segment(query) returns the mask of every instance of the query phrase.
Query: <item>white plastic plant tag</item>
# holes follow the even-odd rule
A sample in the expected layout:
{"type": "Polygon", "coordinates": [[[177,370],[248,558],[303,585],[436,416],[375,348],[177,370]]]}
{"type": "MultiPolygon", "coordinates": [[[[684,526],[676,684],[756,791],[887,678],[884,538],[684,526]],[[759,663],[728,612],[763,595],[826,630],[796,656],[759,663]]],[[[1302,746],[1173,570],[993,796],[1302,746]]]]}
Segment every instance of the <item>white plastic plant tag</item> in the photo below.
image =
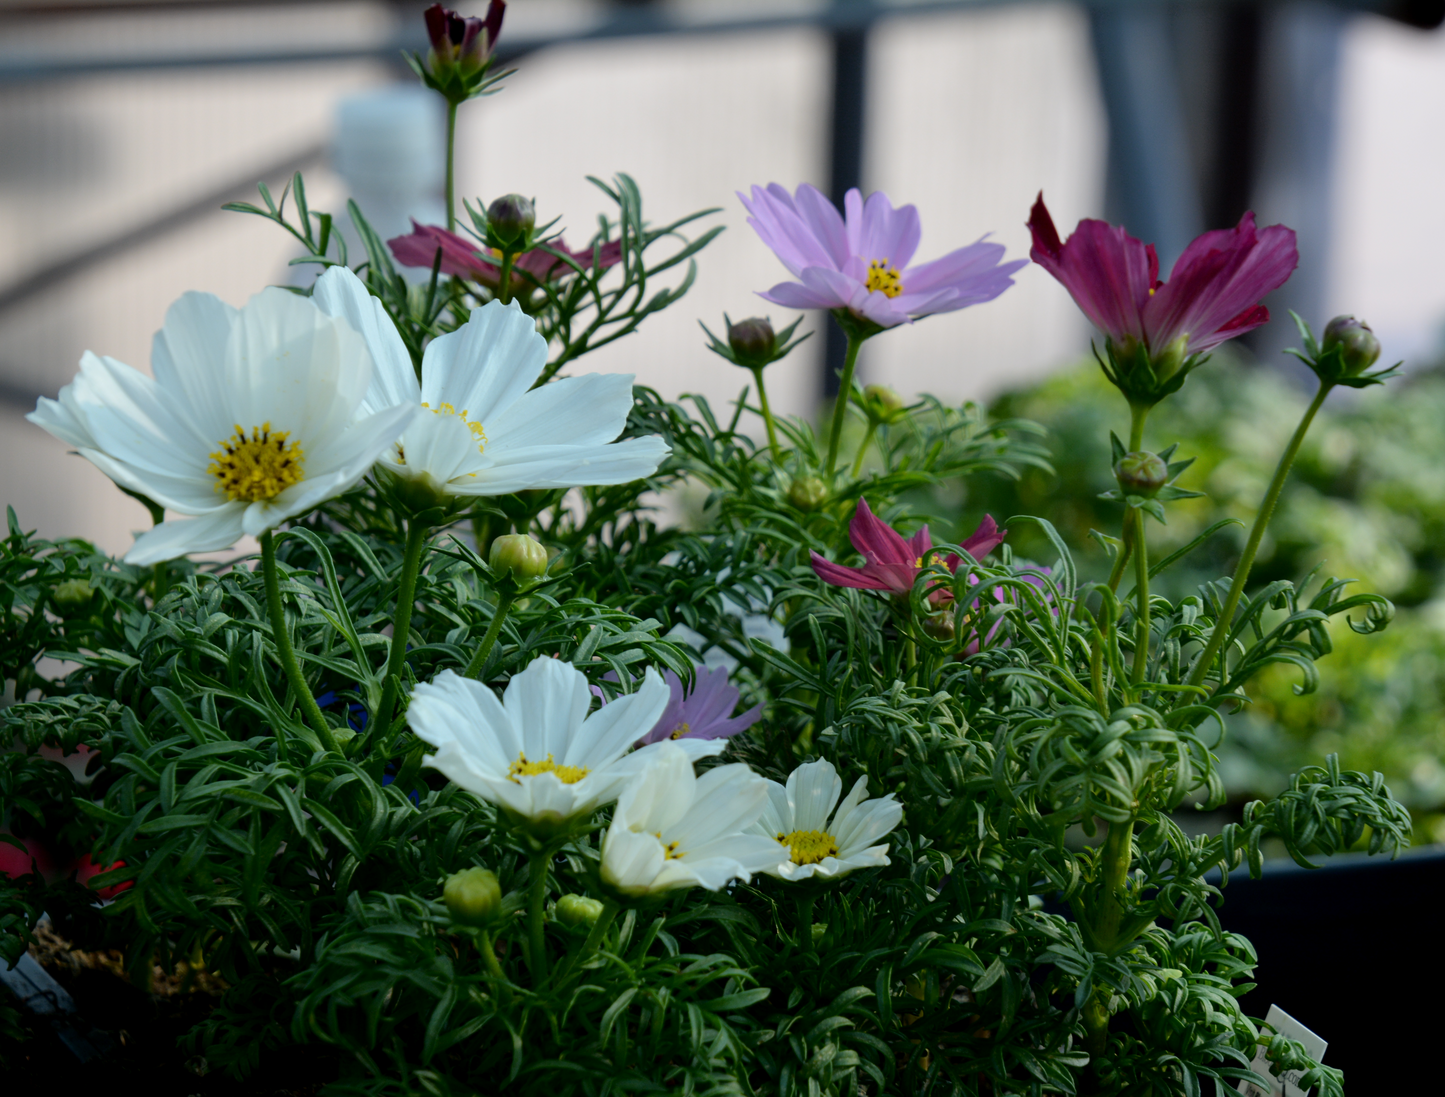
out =
{"type": "MultiPolygon", "coordinates": [[[[1248,1081],[1241,1082],[1237,1089],[1248,1097],[1308,1097],[1308,1091],[1301,1089],[1297,1084],[1302,1072],[1289,1070],[1280,1078],[1276,1078],[1262,1046],[1251,1063],[1251,1069],[1272,1080],[1272,1087],[1267,1091],[1248,1081]]],[[[1322,1062],[1327,1042],[1272,1003],[1265,1020],[1276,1032],[1300,1043],[1308,1054],[1318,1062],[1322,1062]]]]}

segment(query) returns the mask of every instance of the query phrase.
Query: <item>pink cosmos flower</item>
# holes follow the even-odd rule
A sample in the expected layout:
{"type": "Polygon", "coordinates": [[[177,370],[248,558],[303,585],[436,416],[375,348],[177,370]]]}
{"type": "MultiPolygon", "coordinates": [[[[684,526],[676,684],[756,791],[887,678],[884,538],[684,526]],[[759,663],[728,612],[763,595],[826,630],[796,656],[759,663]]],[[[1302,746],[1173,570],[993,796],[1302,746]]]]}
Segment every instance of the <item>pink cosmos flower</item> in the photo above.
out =
{"type": "MultiPolygon", "coordinates": [[[[442,252],[441,273],[475,281],[494,289],[500,285],[500,257],[493,256],[468,239],[437,226],[423,225],[413,220],[414,232],[387,241],[396,260],[404,266],[431,268],[439,248],[442,252]]],[[[512,268],[513,282],[522,286],[559,279],[575,272],[563,260],[540,249],[534,249],[517,255],[512,268]]],[[[591,269],[595,261],[599,270],[605,270],[622,261],[621,240],[609,241],[596,248],[573,251],[560,239],[549,242],[549,247],[568,256],[585,269],[591,269]]]]}
{"type": "Polygon", "coordinates": [[[1014,283],[1011,277],[1027,260],[1000,263],[1005,247],[981,240],[928,263],[909,266],[921,238],[920,219],[913,204],[894,209],[887,195],[876,191],[865,200],[855,187],[845,195],[846,220],[816,187],[803,183],[792,196],[776,182],[765,189],[754,185],[750,197],[738,195],[751,216],[748,223],[799,281],[782,283],[759,295],[771,302],[791,308],[845,309],[885,329],[922,316],[955,310],[993,299],[1014,283]]]}
{"type": "MultiPolygon", "coordinates": [[[[815,551],[811,553],[811,565],[819,578],[832,585],[884,591],[905,596],[911,591],[925,556],[933,545],[928,526],[922,526],[911,538],[905,539],[872,512],[865,500],[860,499],[849,529],[850,541],[866,561],[861,567],[849,567],[830,562],[815,551]]],[[[986,516],[977,529],[960,545],[976,560],[980,560],[1005,540],[1008,530],[1000,530],[992,516],[986,516]]],[[[950,571],[955,571],[963,560],[951,552],[943,559],[950,571]]],[[[948,591],[935,591],[929,597],[937,604],[949,599],[948,591]]]]}
{"type": "Polygon", "coordinates": [[[1033,238],[1031,257],[1065,286],[1088,318],[1120,348],[1142,344],[1153,356],[1183,337],[1182,355],[1197,355],[1267,322],[1270,314],[1258,300],[1284,283],[1298,264],[1295,232],[1281,224],[1256,230],[1253,212],[1246,213],[1234,229],[1205,232],[1190,243],[1173,267],[1168,282],[1159,282],[1156,249],[1128,235],[1124,229],[1099,220],[1083,219],[1068,240],[1062,242],[1040,192],[1028,222],[1033,238]]]}

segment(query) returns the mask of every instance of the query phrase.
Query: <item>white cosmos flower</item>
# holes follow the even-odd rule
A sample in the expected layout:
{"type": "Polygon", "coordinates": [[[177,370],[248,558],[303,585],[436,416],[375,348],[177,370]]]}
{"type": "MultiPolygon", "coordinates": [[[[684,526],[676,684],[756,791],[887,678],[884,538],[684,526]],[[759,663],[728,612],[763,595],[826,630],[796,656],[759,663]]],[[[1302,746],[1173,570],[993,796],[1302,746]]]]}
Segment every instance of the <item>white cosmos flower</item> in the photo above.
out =
{"type": "Polygon", "coordinates": [[[779,847],[774,839],[746,831],[757,822],[767,803],[767,782],[741,763],[719,766],[697,778],[690,758],[676,742],[661,741],[651,762],[624,787],[601,847],[601,877],[606,884],[633,897],[674,889],[698,886],[717,891],[732,879],[749,880],[752,873],[776,867],[779,847]]]}
{"type": "MultiPolygon", "coordinates": [[[[501,698],[481,683],[446,670],[431,682],[415,686],[406,717],[413,733],[438,749],[423,761],[473,793],[542,828],[557,828],[616,799],[624,783],[650,760],[656,745],[628,753],[633,744],[654,725],[670,699],[670,689],[650,667],[637,690],[588,715],[593,698],[585,676],[570,664],[541,655],[511,680],[501,698]]],[[[726,740],[689,740],[684,748],[690,759],[721,752],[726,740]]]]}
{"type": "Polygon", "coordinates": [[[786,786],[768,781],[769,802],[754,832],[767,835],[780,845],[783,859],[765,871],[794,882],[812,877],[837,878],[857,869],[888,865],[887,844],[872,844],[893,830],[901,820],[902,808],[891,793],[881,799],[865,800],[867,779],[861,776],[840,805],[842,783],[833,765],[825,759],[801,765],[790,774],[786,786]]]}
{"type": "Polygon", "coordinates": [[[114,359],[85,353],[79,376],[53,400],[42,398],[28,419],[70,444],[119,484],[189,518],[168,520],[140,536],[124,559],[132,564],[150,564],[189,553],[228,548],[244,534],[258,535],[356,484],[416,413],[409,406],[363,413],[362,400],[372,380],[372,361],[363,338],[344,320],[329,317],[307,299],[270,287],[238,310],[207,293],[187,293],[171,306],[152,346],[153,379],[114,359]]]}
{"type": "Polygon", "coordinates": [[[434,339],[424,351],[420,385],[407,349],[381,304],[349,269],[334,266],[319,278],[312,298],[329,315],[345,317],[366,339],[377,368],[367,401],[374,409],[404,404],[425,409],[408,427],[403,437],[383,454],[380,464],[399,476],[422,481],[445,495],[492,496],[532,489],[625,483],[652,474],[670,450],[658,435],[617,441],[633,405],[631,374],[592,374],[567,378],[532,389],[546,363],[547,343],[520,308],[495,301],[473,311],[465,326],[434,339]]]}

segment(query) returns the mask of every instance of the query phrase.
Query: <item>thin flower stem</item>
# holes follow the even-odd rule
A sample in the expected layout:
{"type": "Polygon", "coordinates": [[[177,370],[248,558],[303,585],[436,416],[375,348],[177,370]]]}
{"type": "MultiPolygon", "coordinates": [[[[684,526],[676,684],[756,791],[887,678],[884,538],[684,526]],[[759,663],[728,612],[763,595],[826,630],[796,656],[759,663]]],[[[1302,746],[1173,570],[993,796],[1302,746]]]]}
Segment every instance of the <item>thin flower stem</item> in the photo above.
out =
{"type": "Polygon", "coordinates": [[[454,231],[456,227],[454,170],[455,158],[455,135],[457,111],[457,103],[448,101],[446,148],[446,165],[445,174],[446,196],[447,230],[454,231]]]}
{"type": "MultiPolygon", "coordinates": [[[[1323,382],[1313,401],[1306,411],[1279,461],[1273,478],[1264,497],[1232,580],[1230,589],[1203,654],[1198,658],[1187,684],[1194,686],[1202,685],[1226,641],[1256,554],[1294,461],[1313,420],[1334,385],[1323,382]]],[[[1220,675],[1221,687],[1227,673],[1222,669],[1220,675]]]]}
{"type": "Polygon", "coordinates": [[[502,260],[500,268],[498,296],[503,305],[509,303],[511,299],[511,273],[515,259],[519,253],[515,253],[509,250],[504,250],[502,254],[502,260]]]}
{"type": "Polygon", "coordinates": [[[756,381],[761,409],[765,424],[772,458],[775,464],[781,463],[781,453],[776,433],[775,426],[764,384],[763,373],[763,367],[756,367],[751,370],[756,381]]]}
{"type": "Polygon", "coordinates": [[[1129,448],[1130,452],[1142,450],[1143,446],[1144,427],[1150,408],[1145,406],[1131,404],[1131,427],[1129,448]]]}
{"type": "Polygon", "coordinates": [[[831,423],[826,470],[826,479],[831,482],[836,472],[837,459],[842,430],[850,397],[858,353],[864,338],[849,331],[844,366],[831,423]]]}
{"type": "Polygon", "coordinates": [[[534,987],[539,987],[547,979],[548,971],[544,924],[545,902],[547,890],[547,871],[551,856],[550,848],[532,855],[531,860],[531,880],[529,890],[529,950],[528,961],[534,987]]]}
{"type": "Polygon", "coordinates": [[[849,477],[856,480],[860,473],[864,457],[875,436],[877,426],[876,422],[870,420],[864,438],[857,451],[849,477]]]}
{"type": "Polygon", "coordinates": [[[801,930],[802,952],[810,954],[814,951],[812,930],[813,920],[814,896],[808,895],[798,901],[797,911],[801,930]]]}
{"type": "Polygon", "coordinates": [[[414,519],[408,525],[406,546],[393,622],[393,632],[388,660],[384,675],[382,696],[374,717],[375,723],[374,741],[382,745],[384,751],[396,704],[400,678],[404,669],[407,644],[415,597],[416,584],[429,526],[414,519]]]}
{"type": "Polygon", "coordinates": [[[503,623],[517,596],[513,594],[501,594],[493,619],[476,652],[464,672],[466,678],[477,678],[483,670],[488,657],[498,637],[503,623]]]}
{"type": "Polygon", "coordinates": [[[506,977],[495,954],[490,932],[484,929],[478,933],[478,948],[482,955],[485,966],[488,972],[496,982],[496,995],[499,1000],[505,1002],[510,998],[506,977]]]}
{"type": "Polygon", "coordinates": [[[268,530],[261,534],[259,539],[262,552],[262,569],[267,602],[274,640],[283,670],[308,722],[313,726],[323,746],[328,752],[340,754],[341,750],[314,697],[302,671],[289,638],[280,593],[274,541],[272,531],[268,530]]]}
{"type": "Polygon", "coordinates": [[[1133,509],[1133,520],[1136,544],[1135,556],[1136,576],[1136,643],[1132,679],[1134,685],[1138,686],[1144,681],[1151,639],[1149,580],[1145,524],[1143,509],[1133,509]]]}
{"type": "Polygon", "coordinates": [[[583,964],[599,947],[620,908],[618,904],[611,900],[603,900],[603,909],[590,929],[576,962],[576,966],[583,964]]]}
{"type": "Polygon", "coordinates": [[[169,584],[168,561],[161,561],[153,565],[153,604],[158,604],[168,591],[169,584]]]}

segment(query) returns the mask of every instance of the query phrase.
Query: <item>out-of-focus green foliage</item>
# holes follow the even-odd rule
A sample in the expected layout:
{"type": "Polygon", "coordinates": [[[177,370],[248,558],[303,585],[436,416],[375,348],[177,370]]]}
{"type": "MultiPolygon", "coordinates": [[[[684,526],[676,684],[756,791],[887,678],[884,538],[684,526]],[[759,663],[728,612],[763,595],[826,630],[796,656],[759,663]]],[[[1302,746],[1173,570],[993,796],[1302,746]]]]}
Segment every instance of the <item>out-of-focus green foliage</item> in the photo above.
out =
{"type": "MultiPolygon", "coordinates": [[[[1229,736],[1221,752],[1221,773],[1232,800],[1278,793],[1292,771],[1334,751],[1346,768],[1385,773],[1392,789],[1415,813],[1417,841],[1445,841],[1445,474],[1445,373],[1428,370],[1384,389],[1334,392],[1306,440],[1254,566],[1256,583],[1299,578],[1319,563],[1328,574],[1357,578],[1357,589],[1383,593],[1399,607],[1394,623],[1383,634],[1364,638],[1337,623],[1330,631],[1336,651],[1325,659],[1318,691],[1297,696],[1298,673],[1282,665],[1267,668],[1248,686],[1253,706],[1228,717],[1229,736]]],[[[1168,525],[1151,527],[1155,553],[1168,553],[1225,517],[1248,522],[1273,472],[1275,460],[1309,399],[1285,374],[1218,353],[1173,399],[1158,406],[1149,422],[1145,445],[1160,449],[1178,441],[1178,457],[1198,457],[1180,482],[1206,495],[1171,505],[1168,525]]],[[[981,477],[969,482],[967,513],[1049,514],[1086,574],[1101,578],[1109,566],[1090,529],[1117,536],[1122,506],[1097,497],[1115,485],[1108,461],[1107,432],[1127,428],[1127,409],[1091,362],[994,401],[993,415],[1030,419],[1045,424],[1056,475],[1031,467],[1017,481],[981,477]]],[[[1175,599],[1231,571],[1244,541],[1246,526],[1227,526],[1180,564],[1158,577],[1159,589],[1175,599]]],[[[1035,528],[1021,525],[1009,538],[1020,554],[1047,560],[1051,551],[1035,528]]]]}

